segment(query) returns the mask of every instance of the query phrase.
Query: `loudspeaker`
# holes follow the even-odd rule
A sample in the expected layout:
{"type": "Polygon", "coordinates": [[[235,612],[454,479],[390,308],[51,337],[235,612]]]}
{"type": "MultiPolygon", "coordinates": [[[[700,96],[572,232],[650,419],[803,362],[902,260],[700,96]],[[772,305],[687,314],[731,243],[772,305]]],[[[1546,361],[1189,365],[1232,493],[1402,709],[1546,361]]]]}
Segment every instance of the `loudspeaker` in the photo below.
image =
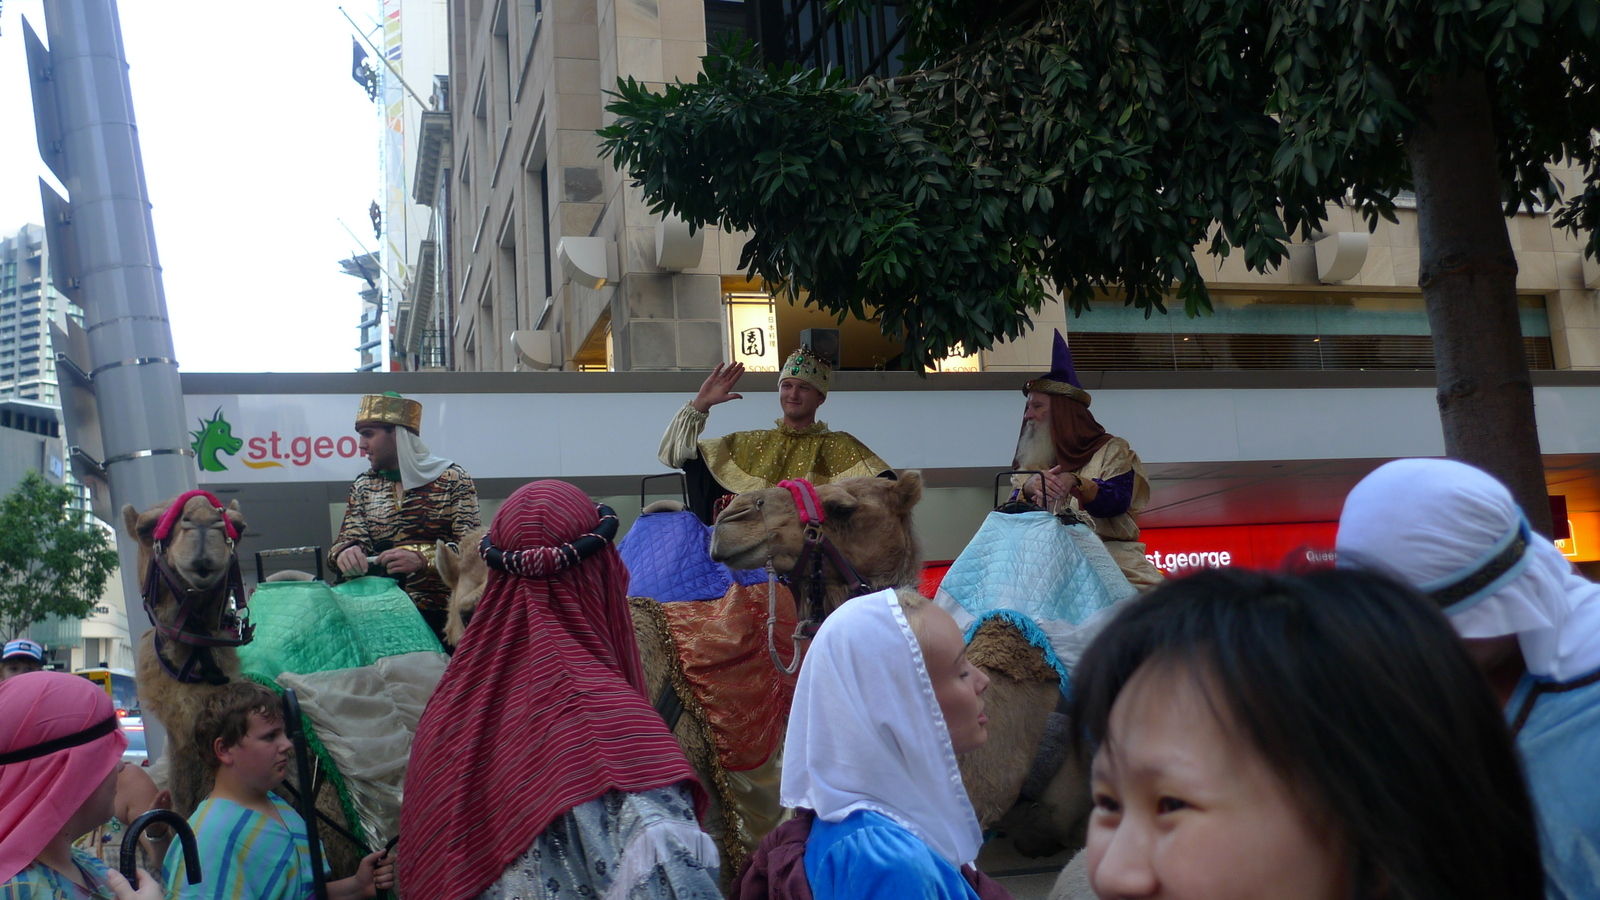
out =
{"type": "Polygon", "coordinates": [[[839,328],[813,328],[801,330],[800,335],[800,345],[836,370],[840,367],[841,340],[839,328]]]}

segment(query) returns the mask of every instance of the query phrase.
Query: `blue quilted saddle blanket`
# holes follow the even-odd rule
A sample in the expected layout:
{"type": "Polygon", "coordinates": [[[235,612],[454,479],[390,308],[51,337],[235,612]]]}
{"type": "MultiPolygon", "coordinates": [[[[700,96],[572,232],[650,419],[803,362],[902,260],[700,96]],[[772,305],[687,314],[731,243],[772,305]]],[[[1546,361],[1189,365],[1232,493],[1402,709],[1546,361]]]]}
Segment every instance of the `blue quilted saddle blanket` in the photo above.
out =
{"type": "Polygon", "coordinates": [[[629,595],[647,597],[664,602],[722,599],[732,584],[752,585],[766,579],[763,570],[732,571],[709,556],[711,530],[689,511],[645,513],[639,517],[617,547],[630,574],[629,595]]]}
{"type": "Polygon", "coordinates": [[[1023,615],[1048,636],[1065,669],[1071,668],[1108,610],[1137,593],[1091,528],[1079,523],[1066,524],[1044,511],[1020,513],[990,512],[978,532],[945,574],[936,598],[965,627],[995,611],[1008,610],[1023,615]]]}
{"type": "Polygon", "coordinates": [[[254,639],[237,650],[244,673],[270,684],[283,672],[305,674],[374,665],[379,659],[419,651],[442,653],[443,649],[407,594],[390,578],[362,577],[332,587],[323,582],[263,582],[249,598],[249,616],[255,627],[254,639]]]}

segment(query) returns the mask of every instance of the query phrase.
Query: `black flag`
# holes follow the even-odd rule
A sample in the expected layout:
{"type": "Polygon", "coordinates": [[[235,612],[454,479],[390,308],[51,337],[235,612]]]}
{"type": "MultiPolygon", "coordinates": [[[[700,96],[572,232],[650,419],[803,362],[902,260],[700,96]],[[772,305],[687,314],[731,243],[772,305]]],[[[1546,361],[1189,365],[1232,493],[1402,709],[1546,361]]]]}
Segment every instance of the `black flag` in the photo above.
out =
{"type": "Polygon", "coordinates": [[[367,53],[358,41],[353,38],[353,51],[352,78],[366,90],[370,99],[376,100],[376,74],[372,67],[367,63],[367,53]]]}

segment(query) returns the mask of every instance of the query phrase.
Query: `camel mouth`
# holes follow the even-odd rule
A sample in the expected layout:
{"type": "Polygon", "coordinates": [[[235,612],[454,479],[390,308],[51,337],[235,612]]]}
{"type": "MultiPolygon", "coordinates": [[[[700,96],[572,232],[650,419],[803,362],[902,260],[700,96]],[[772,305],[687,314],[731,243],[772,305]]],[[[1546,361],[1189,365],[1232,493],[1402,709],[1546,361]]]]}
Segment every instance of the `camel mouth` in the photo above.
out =
{"type": "Polygon", "coordinates": [[[212,568],[208,566],[197,566],[193,567],[181,567],[177,569],[177,573],[187,584],[192,589],[198,591],[204,591],[212,588],[222,581],[227,572],[226,568],[212,568]]]}
{"type": "Polygon", "coordinates": [[[762,568],[766,564],[767,556],[761,543],[736,549],[726,549],[718,547],[714,537],[710,555],[714,561],[724,564],[731,569],[740,570],[762,568]]]}
{"type": "Polygon", "coordinates": [[[742,569],[757,568],[764,565],[767,557],[764,551],[765,541],[759,540],[735,544],[728,539],[728,530],[720,521],[717,527],[713,528],[709,551],[712,559],[733,569],[742,569]]]}

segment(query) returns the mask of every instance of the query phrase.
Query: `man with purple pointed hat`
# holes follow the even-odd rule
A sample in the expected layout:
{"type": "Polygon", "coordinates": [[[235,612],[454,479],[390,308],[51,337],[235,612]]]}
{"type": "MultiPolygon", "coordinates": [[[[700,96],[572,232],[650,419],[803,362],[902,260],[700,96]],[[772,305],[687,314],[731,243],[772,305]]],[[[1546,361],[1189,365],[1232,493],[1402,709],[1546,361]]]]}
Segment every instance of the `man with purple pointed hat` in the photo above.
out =
{"type": "Polygon", "coordinates": [[[1022,390],[1028,398],[1013,465],[1017,469],[1042,471],[1044,476],[1033,476],[1020,485],[1019,491],[1037,504],[1061,516],[1075,518],[1093,527],[1130,582],[1139,588],[1160,583],[1164,579],[1147,558],[1135,516],[1148,502],[1150,489],[1140,459],[1127,442],[1106,432],[1090,411],[1091,395],[1082,388],[1073,366],[1071,351],[1059,330],[1055,332],[1051,372],[1027,382],[1022,390]]]}

